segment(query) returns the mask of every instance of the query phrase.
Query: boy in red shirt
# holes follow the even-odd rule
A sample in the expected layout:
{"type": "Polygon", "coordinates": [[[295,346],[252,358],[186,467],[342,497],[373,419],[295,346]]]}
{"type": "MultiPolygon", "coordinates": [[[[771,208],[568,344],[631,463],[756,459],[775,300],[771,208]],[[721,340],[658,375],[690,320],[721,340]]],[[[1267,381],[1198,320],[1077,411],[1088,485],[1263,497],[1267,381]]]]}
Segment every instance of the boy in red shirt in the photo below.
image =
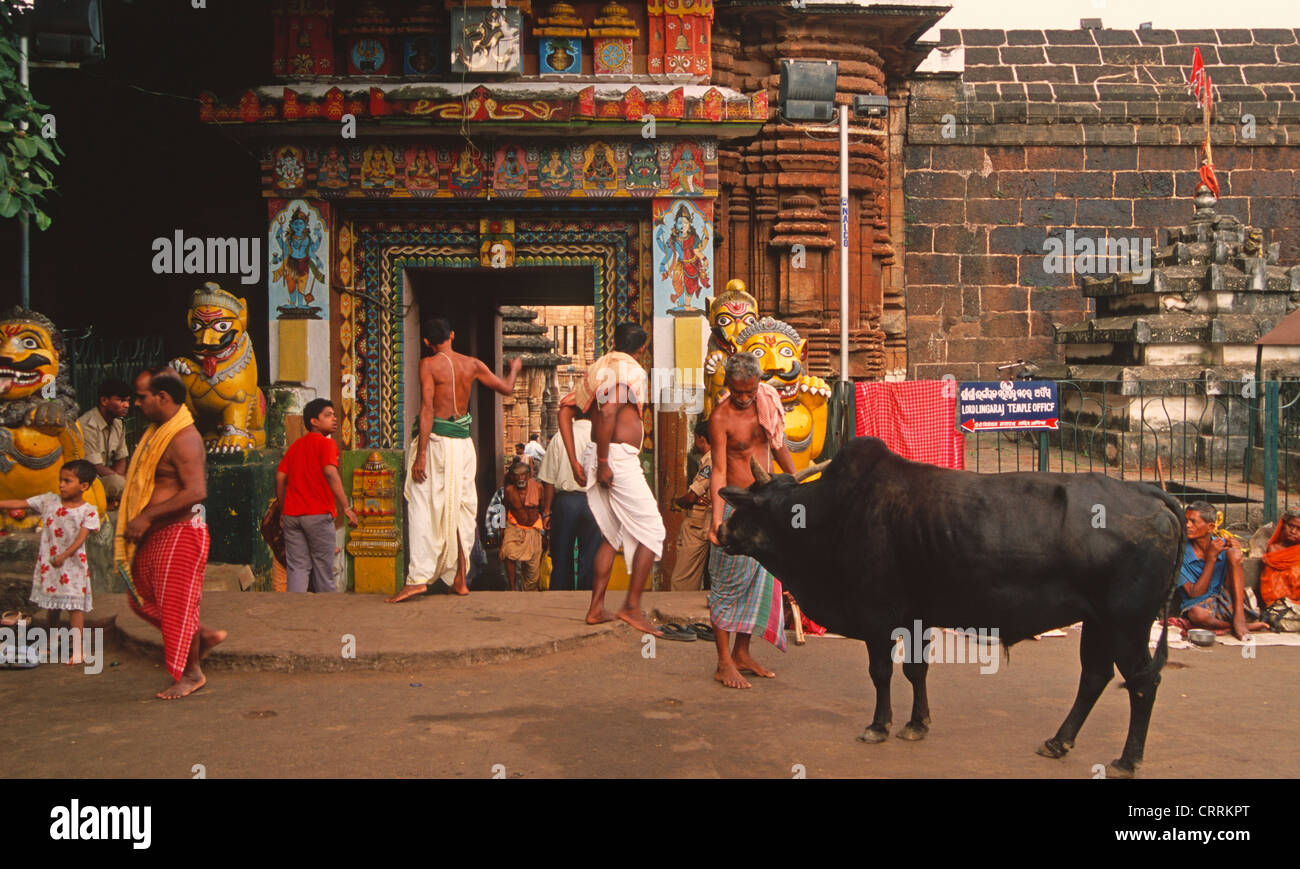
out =
{"type": "Polygon", "coordinates": [[[341,507],[351,527],[357,526],[357,517],[347,499],[338,470],[338,447],[331,437],[337,426],[336,414],[330,400],[320,398],[309,401],[302,412],[308,432],[293,443],[286,452],[276,472],[277,498],[282,505],[282,527],[285,545],[287,584],[288,592],[330,592],[335,590],[333,580],[336,504],[341,507]]]}

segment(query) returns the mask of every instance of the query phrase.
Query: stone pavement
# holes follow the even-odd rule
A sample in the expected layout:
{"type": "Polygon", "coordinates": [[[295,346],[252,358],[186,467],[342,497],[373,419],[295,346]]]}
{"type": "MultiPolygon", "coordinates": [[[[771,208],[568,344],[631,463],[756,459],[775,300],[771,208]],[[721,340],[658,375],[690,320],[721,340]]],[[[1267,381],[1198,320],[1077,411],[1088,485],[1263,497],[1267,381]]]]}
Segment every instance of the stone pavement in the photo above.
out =
{"type": "MultiPolygon", "coordinates": [[[[322,672],[348,670],[404,671],[419,666],[458,666],[533,657],[575,648],[617,632],[633,632],[621,622],[590,626],[583,620],[590,598],[589,592],[478,592],[462,598],[446,594],[429,594],[401,604],[386,604],[382,595],[206,591],[200,608],[204,625],[229,631],[229,638],[205,661],[205,668],[221,669],[322,672]],[[355,658],[343,658],[347,646],[354,645],[355,658]]],[[[113,627],[125,643],[147,654],[161,654],[160,632],[130,611],[125,594],[96,594],[94,610],[86,623],[113,627]]],[[[657,621],[709,621],[704,592],[650,592],[643,597],[643,607],[657,621]]],[[[605,602],[611,611],[622,603],[624,591],[609,591],[605,602]]]]}

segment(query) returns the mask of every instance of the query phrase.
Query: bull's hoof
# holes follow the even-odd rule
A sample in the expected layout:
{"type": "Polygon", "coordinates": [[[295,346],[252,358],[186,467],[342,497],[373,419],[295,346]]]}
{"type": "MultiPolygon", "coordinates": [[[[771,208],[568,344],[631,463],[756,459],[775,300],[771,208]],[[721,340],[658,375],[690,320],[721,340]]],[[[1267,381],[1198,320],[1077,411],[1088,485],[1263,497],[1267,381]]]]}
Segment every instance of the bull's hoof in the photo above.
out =
{"type": "Polygon", "coordinates": [[[1136,764],[1130,764],[1122,758],[1113,761],[1106,766],[1106,778],[1131,779],[1135,777],[1136,771],[1136,764]]]}
{"type": "Polygon", "coordinates": [[[929,728],[924,724],[916,724],[909,721],[897,734],[898,738],[910,741],[918,741],[924,739],[928,734],[929,728]]]}
{"type": "Polygon", "coordinates": [[[1064,757],[1073,745],[1063,743],[1055,738],[1051,738],[1036,749],[1036,753],[1041,756],[1054,759],[1058,759],[1064,757]]]}
{"type": "Polygon", "coordinates": [[[882,726],[870,725],[856,738],[860,742],[870,744],[878,744],[884,742],[888,739],[889,735],[886,727],[882,726]]]}

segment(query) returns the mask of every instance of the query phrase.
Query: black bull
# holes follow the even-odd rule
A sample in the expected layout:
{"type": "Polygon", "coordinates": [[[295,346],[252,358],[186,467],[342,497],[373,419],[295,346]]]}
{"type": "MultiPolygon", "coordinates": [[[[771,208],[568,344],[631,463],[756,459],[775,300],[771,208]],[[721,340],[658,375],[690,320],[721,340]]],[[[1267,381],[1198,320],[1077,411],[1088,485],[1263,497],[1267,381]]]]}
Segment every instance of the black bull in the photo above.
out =
{"type": "MultiPolygon", "coordinates": [[[[1153,660],[1148,649],[1150,626],[1172,594],[1183,550],[1183,512],[1177,500],[1151,485],[1114,480],[1099,474],[982,474],[944,469],[902,459],[873,437],[847,443],[818,480],[801,484],[786,474],[769,478],[757,468],[751,488],[726,487],[721,493],[736,509],[719,533],[727,551],[753,556],[791,591],[810,616],[830,630],[865,642],[876,696],[875,716],[859,739],[868,743],[885,741],[892,720],[889,689],[895,628],[932,627],[995,628],[1004,647],[1054,628],[1082,621],[1080,652],[1082,671],[1076,700],[1057,733],[1037,750],[1046,757],[1063,757],[1118,665],[1130,696],[1130,724],[1122,756],[1112,764],[1112,774],[1131,775],[1142,757],[1156,691],[1167,655],[1166,627],[1153,660]]],[[[898,735],[912,740],[925,737],[930,720],[925,680],[928,656],[902,665],[914,695],[911,719],[898,735]]]]}

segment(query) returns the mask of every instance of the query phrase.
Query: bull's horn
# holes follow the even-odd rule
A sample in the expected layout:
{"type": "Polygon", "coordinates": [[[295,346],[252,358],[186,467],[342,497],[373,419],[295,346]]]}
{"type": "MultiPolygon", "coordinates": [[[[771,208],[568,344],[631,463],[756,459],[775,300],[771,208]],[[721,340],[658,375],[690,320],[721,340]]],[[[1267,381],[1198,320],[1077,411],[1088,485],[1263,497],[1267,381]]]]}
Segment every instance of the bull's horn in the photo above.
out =
{"type": "Polygon", "coordinates": [[[794,482],[799,483],[806,479],[823,471],[832,463],[828,460],[823,462],[810,466],[796,473],[794,482]]]}
{"type": "Polygon", "coordinates": [[[755,458],[751,455],[750,461],[752,474],[756,483],[765,485],[771,481],[771,475],[758,464],[755,458]]]}

